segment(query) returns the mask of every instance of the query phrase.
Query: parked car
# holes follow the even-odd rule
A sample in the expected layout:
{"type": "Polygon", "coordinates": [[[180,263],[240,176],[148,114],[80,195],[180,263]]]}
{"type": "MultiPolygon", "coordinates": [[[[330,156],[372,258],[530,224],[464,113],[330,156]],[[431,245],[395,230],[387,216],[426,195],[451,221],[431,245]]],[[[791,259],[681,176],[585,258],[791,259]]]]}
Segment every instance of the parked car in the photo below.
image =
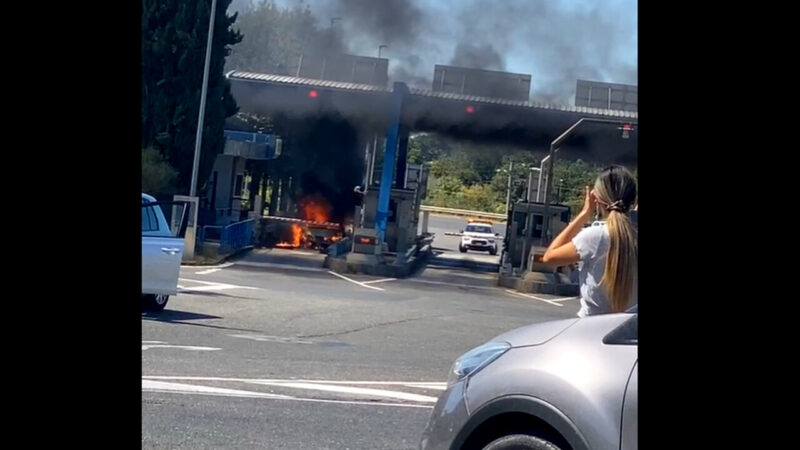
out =
{"type": "Polygon", "coordinates": [[[431,415],[420,444],[422,450],[456,449],[633,450],[638,449],[638,308],[634,307],[626,313],[601,315],[535,324],[503,334],[461,356],[452,367],[447,389],[440,397],[431,415]]]}
{"type": "Polygon", "coordinates": [[[169,296],[177,294],[178,279],[184,248],[185,218],[185,207],[179,207],[181,216],[173,233],[161,207],[167,204],[174,204],[174,202],[158,203],[155,198],[142,192],[142,298],[145,308],[160,311],[166,306],[169,296]]]}

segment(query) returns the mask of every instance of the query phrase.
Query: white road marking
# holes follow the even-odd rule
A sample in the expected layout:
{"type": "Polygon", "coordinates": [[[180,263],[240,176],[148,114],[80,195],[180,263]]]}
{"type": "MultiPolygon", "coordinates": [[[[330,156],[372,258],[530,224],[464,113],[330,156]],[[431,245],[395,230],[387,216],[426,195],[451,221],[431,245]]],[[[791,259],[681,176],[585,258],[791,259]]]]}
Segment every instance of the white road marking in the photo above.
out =
{"type": "Polygon", "coordinates": [[[447,389],[447,383],[414,383],[410,384],[404,384],[404,386],[415,388],[418,388],[432,390],[439,390],[443,391],[447,389]]]}
{"type": "Polygon", "coordinates": [[[190,291],[213,291],[231,289],[239,289],[260,290],[260,288],[255,287],[235,285],[224,283],[212,282],[201,280],[182,278],[178,279],[182,281],[188,281],[208,285],[206,286],[190,286],[188,287],[179,285],[180,289],[185,292],[190,291]]]}
{"type": "Polygon", "coordinates": [[[142,390],[159,391],[172,391],[188,393],[200,393],[257,398],[273,398],[288,399],[293,398],[289,396],[258,392],[229,389],[195,385],[163,382],[144,379],[142,381],[142,390]]]}
{"type": "Polygon", "coordinates": [[[217,377],[181,376],[141,376],[145,379],[160,380],[183,380],[206,381],[223,381],[269,383],[313,383],[330,384],[369,385],[399,385],[413,387],[439,389],[446,390],[447,382],[419,382],[397,381],[354,381],[332,380],[317,380],[295,379],[269,379],[247,378],[217,377]]]}
{"type": "Polygon", "coordinates": [[[197,274],[201,275],[213,273],[222,270],[218,268],[214,268],[216,269],[210,269],[199,272],[194,273],[197,274]]]}
{"type": "MultiPolygon", "coordinates": [[[[186,287],[182,288],[181,292],[192,292],[213,291],[218,291],[230,289],[242,288],[238,286],[222,285],[217,286],[208,286],[186,287]]],[[[255,289],[254,287],[249,289],[255,289]]]]}
{"type": "Polygon", "coordinates": [[[332,271],[328,271],[329,274],[336,276],[350,282],[361,286],[367,288],[375,290],[384,291],[384,289],[372,286],[370,286],[364,283],[354,280],[342,275],[332,271]]]}
{"type": "Polygon", "coordinates": [[[301,389],[334,392],[354,394],[381,397],[420,402],[436,403],[437,398],[423,395],[407,393],[406,392],[344,386],[313,383],[283,382],[275,382],[253,381],[251,383],[273,386],[301,389]]]}
{"type": "Polygon", "coordinates": [[[557,302],[564,302],[566,301],[577,300],[581,298],[578,296],[574,297],[566,297],[562,298],[552,299],[550,300],[557,302]]]}
{"type": "Polygon", "coordinates": [[[556,302],[529,294],[517,292],[509,289],[504,290],[511,294],[533,299],[548,303],[559,307],[563,307],[564,306],[556,302]]]}
{"type": "Polygon", "coordinates": [[[322,403],[345,404],[358,405],[381,406],[410,407],[413,408],[432,408],[432,406],[426,405],[395,403],[356,401],[302,398],[261,392],[247,391],[185,384],[161,382],[142,378],[142,391],[151,392],[159,392],[183,394],[191,394],[232,397],[249,398],[257,398],[277,400],[298,401],[322,403]]]}
{"type": "Polygon", "coordinates": [[[189,266],[183,265],[182,264],[181,269],[195,270],[202,269],[223,269],[231,266],[235,264],[231,262],[230,262],[219,265],[207,266],[189,266]]]}
{"type": "Polygon", "coordinates": [[[387,278],[383,279],[375,280],[363,282],[363,284],[369,284],[378,283],[396,280],[396,278],[387,278]]]}
{"type": "Polygon", "coordinates": [[[214,347],[196,346],[184,346],[180,345],[160,344],[145,344],[143,340],[142,350],[146,350],[154,348],[171,348],[187,350],[198,351],[211,351],[220,350],[222,349],[214,347]]]}
{"type": "Polygon", "coordinates": [[[204,284],[213,286],[217,285],[228,286],[233,286],[248,289],[259,289],[257,288],[244,286],[232,285],[224,283],[206,281],[204,280],[199,280],[183,278],[179,278],[179,280],[188,281],[204,284]]]}
{"type": "Polygon", "coordinates": [[[237,334],[235,335],[229,335],[227,336],[238,338],[248,339],[257,341],[268,342],[293,343],[298,344],[314,344],[314,342],[312,341],[299,338],[273,336],[253,334],[237,334]]]}
{"type": "Polygon", "coordinates": [[[166,344],[166,342],[162,341],[156,341],[144,340],[143,339],[142,344],[166,344]]]}

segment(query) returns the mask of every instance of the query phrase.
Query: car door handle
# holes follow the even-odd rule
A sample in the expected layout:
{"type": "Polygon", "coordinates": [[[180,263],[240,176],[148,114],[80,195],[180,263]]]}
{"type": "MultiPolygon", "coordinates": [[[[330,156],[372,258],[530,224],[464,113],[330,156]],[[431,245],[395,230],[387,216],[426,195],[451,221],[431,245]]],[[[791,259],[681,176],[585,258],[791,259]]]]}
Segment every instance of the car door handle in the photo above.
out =
{"type": "Polygon", "coordinates": [[[173,255],[179,252],[181,250],[178,248],[161,248],[162,252],[167,253],[171,255],[173,255]]]}

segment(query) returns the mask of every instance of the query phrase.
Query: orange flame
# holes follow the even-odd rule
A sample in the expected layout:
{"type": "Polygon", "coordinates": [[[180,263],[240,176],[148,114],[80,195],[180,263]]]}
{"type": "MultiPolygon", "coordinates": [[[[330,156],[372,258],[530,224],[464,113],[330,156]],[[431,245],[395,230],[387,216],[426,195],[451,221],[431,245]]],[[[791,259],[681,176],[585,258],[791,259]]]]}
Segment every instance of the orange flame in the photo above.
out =
{"type": "Polygon", "coordinates": [[[292,236],[292,242],[283,241],[276,244],[276,247],[283,248],[296,248],[300,246],[303,234],[303,228],[296,224],[291,224],[292,236]]]}
{"type": "Polygon", "coordinates": [[[305,199],[301,201],[301,207],[302,215],[305,220],[310,220],[316,222],[328,222],[330,215],[330,206],[323,200],[305,199]]]}

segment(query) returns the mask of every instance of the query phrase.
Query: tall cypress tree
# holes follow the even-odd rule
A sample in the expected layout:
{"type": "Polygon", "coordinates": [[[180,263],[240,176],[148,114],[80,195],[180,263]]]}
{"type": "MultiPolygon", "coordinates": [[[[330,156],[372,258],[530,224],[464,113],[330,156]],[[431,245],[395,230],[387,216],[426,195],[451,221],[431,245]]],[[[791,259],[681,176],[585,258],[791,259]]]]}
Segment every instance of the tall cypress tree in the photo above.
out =
{"type": "MultiPolygon", "coordinates": [[[[188,193],[191,177],[208,31],[211,0],[142,0],[142,146],[156,148],[178,172],[178,187],[188,193]]],[[[221,153],[224,145],[223,131],[225,118],[235,114],[238,109],[230,91],[230,84],[224,77],[224,64],[232,46],[241,41],[242,35],[231,28],[237,15],[228,16],[227,10],[232,0],[218,0],[215,21],[198,180],[200,188],[207,179],[217,154],[221,153]]]]}

